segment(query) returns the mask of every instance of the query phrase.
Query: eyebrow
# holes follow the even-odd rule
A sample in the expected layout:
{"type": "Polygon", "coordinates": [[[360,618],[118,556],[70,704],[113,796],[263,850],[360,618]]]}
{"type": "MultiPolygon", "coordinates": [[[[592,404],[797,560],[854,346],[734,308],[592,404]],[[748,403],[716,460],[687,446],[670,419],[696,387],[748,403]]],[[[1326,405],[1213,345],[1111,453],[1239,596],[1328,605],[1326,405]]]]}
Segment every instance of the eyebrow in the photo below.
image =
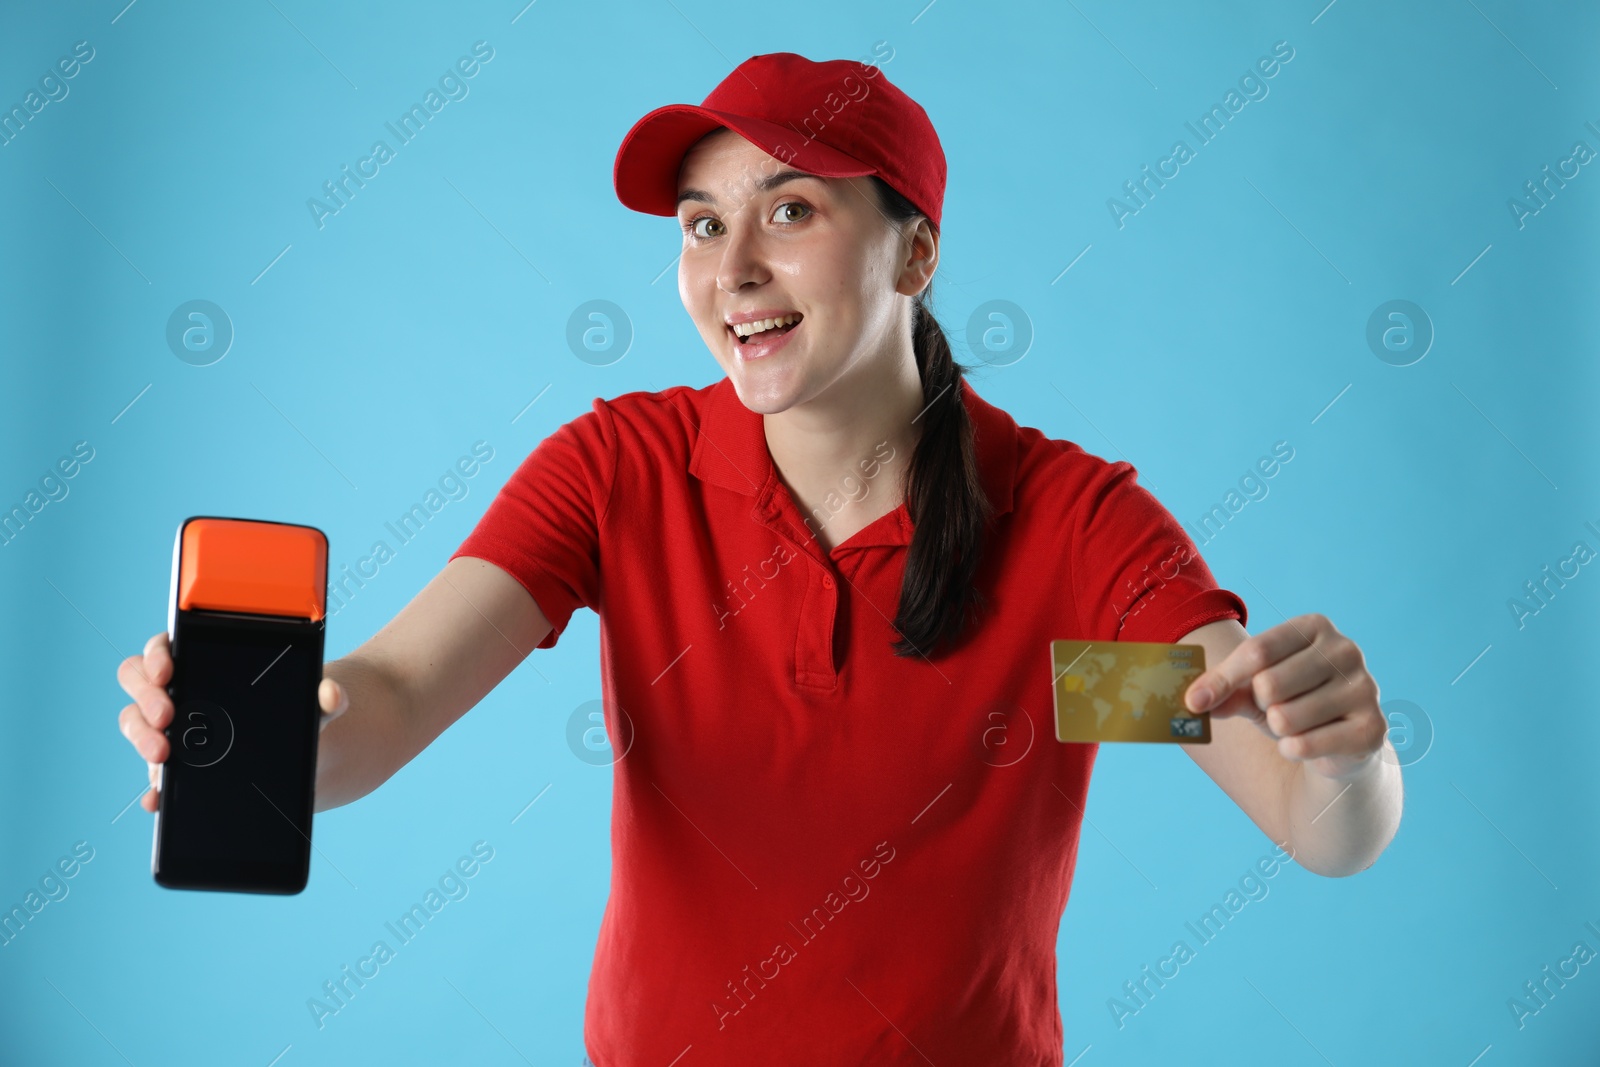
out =
{"type": "MultiPolygon", "coordinates": [[[[759,192],[766,192],[780,185],[799,179],[813,179],[820,180],[820,176],[791,169],[786,169],[758,181],[755,186],[759,192]]],[[[690,188],[680,193],[677,199],[677,206],[680,207],[686,201],[695,201],[713,205],[717,202],[712,195],[704,191],[690,188]]]]}

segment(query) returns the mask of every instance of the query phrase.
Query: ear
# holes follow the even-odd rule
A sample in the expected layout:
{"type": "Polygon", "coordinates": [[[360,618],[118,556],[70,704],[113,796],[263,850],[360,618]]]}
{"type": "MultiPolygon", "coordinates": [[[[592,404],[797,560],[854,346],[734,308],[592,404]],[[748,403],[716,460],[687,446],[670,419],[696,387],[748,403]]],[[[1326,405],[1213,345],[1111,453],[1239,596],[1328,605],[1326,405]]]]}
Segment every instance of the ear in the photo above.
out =
{"type": "Polygon", "coordinates": [[[900,246],[900,267],[895,290],[902,295],[914,296],[922,292],[929,284],[936,270],[939,256],[939,236],[925,217],[918,216],[913,222],[900,246]]]}

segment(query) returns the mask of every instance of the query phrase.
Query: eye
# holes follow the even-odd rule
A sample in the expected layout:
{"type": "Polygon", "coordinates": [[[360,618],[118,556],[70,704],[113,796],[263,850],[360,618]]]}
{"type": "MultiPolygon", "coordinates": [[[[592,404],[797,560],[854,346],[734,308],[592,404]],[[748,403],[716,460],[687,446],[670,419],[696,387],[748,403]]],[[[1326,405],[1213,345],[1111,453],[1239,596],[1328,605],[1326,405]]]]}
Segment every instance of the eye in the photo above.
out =
{"type": "MultiPolygon", "coordinates": [[[[789,201],[779,204],[774,210],[773,217],[776,222],[785,225],[793,225],[811,214],[813,209],[799,201],[789,201]],[[791,212],[796,211],[805,212],[797,217],[791,217],[791,212]]],[[[682,223],[682,229],[686,235],[697,241],[704,240],[721,235],[722,231],[712,232],[704,232],[700,227],[700,223],[711,223],[721,228],[722,223],[712,215],[701,215],[682,223]]]]}
{"type": "Polygon", "coordinates": [[[701,215],[687,221],[682,225],[685,234],[696,239],[705,239],[716,235],[702,233],[698,228],[701,222],[721,223],[712,216],[701,215]]]}
{"type": "MultiPolygon", "coordinates": [[[[788,208],[797,208],[804,211],[809,215],[811,209],[806,205],[802,203],[794,201],[781,203],[775,210],[774,215],[776,216],[782,213],[788,208]]],[[[787,218],[779,220],[791,224],[799,221],[807,216],[802,216],[799,218],[787,218]]]]}

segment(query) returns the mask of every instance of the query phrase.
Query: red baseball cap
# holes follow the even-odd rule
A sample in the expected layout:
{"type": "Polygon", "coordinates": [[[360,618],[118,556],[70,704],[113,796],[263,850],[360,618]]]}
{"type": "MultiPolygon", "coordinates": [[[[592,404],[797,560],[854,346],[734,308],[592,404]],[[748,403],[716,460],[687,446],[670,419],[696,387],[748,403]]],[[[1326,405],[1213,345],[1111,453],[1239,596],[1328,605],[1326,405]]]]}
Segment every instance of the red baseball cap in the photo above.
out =
{"type": "Polygon", "coordinates": [[[731,129],[772,156],[801,171],[824,177],[877,176],[913,203],[938,229],[946,177],[946,160],[936,132],[924,109],[899,89],[873,64],[842,60],[815,62],[792,52],[753,55],[733,70],[699,105],[671,104],[655,109],[636,122],[623,139],[614,164],[614,185],[620,201],[630,209],[661,216],[677,215],[677,178],[684,154],[701,137],[720,126],[731,129]]]}

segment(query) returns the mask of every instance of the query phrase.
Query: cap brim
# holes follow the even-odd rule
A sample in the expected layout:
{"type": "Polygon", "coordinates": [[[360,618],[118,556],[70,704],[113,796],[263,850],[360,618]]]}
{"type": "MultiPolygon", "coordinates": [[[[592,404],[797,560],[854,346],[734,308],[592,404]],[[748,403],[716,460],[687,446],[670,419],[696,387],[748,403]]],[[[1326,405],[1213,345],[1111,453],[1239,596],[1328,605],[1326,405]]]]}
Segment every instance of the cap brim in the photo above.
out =
{"type": "Polygon", "coordinates": [[[672,216],[677,213],[677,178],[684,155],[697,140],[718,127],[726,127],[794,169],[824,177],[858,177],[878,173],[875,168],[792,129],[770,121],[718,111],[695,105],[677,104],[656,108],[635,123],[623,140],[614,163],[613,180],[618,199],[629,209],[655,215],[672,216]]]}

